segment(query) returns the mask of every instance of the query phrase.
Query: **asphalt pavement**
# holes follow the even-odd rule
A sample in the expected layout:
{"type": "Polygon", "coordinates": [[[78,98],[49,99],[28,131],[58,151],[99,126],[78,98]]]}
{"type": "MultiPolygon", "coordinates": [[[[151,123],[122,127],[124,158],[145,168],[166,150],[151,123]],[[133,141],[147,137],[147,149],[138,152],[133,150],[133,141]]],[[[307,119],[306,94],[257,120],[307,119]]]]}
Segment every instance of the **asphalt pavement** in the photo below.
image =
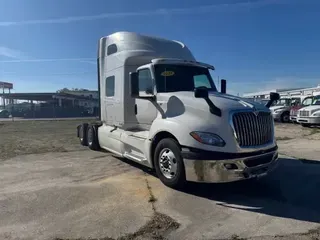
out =
{"type": "Polygon", "coordinates": [[[113,239],[133,233],[146,226],[155,213],[161,213],[173,219],[180,227],[175,230],[167,231],[164,237],[171,239],[224,239],[236,236],[247,238],[251,237],[283,235],[307,232],[320,226],[320,190],[320,165],[318,161],[299,161],[282,155],[277,169],[267,177],[258,181],[242,182],[226,184],[190,184],[185,191],[177,191],[166,187],[148,170],[135,164],[113,157],[108,153],[85,150],[65,153],[52,153],[17,157],[4,161],[0,166],[0,239],[12,240],[13,239],[48,240],[56,237],[65,239],[113,237],[113,239]]]}

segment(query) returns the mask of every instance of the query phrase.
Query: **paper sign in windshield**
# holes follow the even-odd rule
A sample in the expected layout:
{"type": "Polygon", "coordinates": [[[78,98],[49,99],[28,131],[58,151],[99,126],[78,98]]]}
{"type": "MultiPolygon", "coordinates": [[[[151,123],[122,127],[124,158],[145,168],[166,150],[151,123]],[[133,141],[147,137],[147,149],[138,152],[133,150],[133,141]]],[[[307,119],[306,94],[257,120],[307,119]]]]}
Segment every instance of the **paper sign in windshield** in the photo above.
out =
{"type": "Polygon", "coordinates": [[[174,75],[175,73],[172,71],[165,71],[161,73],[162,76],[169,77],[174,75]]]}

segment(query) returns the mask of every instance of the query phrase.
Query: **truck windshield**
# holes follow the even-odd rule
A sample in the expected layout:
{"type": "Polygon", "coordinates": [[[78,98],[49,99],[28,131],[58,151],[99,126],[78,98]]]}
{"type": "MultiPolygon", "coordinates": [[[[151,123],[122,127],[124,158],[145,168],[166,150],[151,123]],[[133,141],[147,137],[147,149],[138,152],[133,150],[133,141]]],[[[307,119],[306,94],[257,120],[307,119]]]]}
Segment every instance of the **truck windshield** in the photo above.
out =
{"type": "Polygon", "coordinates": [[[276,106],[289,106],[291,102],[291,99],[281,99],[277,101],[275,105],[276,106]]]}
{"type": "Polygon", "coordinates": [[[308,97],[304,99],[302,103],[303,106],[307,106],[312,104],[313,100],[313,97],[308,97]]]}
{"type": "Polygon", "coordinates": [[[313,102],[312,105],[320,105],[320,97],[316,97],[313,102]]]}
{"type": "Polygon", "coordinates": [[[155,65],[155,75],[157,90],[157,92],[168,92],[189,91],[193,91],[197,87],[207,87],[209,91],[217,91],[216,87],[207,68],[200,67],[187,65],[175,65],[163,64],[155,65]]]}

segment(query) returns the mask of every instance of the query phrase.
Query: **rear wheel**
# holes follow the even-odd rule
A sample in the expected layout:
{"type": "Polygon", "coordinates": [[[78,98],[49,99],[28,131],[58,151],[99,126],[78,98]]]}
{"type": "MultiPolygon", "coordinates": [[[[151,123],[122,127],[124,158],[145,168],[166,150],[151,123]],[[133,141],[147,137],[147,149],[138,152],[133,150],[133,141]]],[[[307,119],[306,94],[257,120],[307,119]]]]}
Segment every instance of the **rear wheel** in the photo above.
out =
{"type": "Polygon", "coordinates": [[[173,188],[181,188],[186,182],[185,170],[183,160],[181,156],[181,151],[178,142],[171,138],[167,138],[160,141],[156,147],[154,157],[154,162],[155,168],[157,175],[164,185],[173,188]]]}
{"type": "Polygon", "coordinates": [[[78,130],[80,143],[81,145],[85,146],[89,145],[87,143],[87,132],[88,124],[86,123],[84,123],[80,125],[78,130]]]}
{"type": "Polygon", "coordinates": [[[90,149],[96,151],[100,149],[100,147],[98,139],[98,130],[97,126],[91,125],[89,125],[87,129],[87,142],[90,149]]]}

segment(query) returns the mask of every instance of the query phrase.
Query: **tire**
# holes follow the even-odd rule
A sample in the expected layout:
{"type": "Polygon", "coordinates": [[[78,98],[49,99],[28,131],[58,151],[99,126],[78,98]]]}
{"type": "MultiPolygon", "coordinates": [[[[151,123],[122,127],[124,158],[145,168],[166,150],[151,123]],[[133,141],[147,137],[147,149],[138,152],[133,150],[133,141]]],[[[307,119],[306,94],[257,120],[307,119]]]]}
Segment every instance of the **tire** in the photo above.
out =
{"type": "Polygon", "coordinates": [[[98,130],[97,126],[91,125],[89,125],[87,129],[87,143],[90,149],[95,151],[100,150],[100,146],[98,140],[98,130]]]}
{"type": "Polygon", "coordinates": [[[80,125],[79,128],[79,136],[80,144],[83,146],[88,146],[87,139],[87,132],[88,124],[86,123],[84,123],[80,125]]]}
{"type": "Polygon", "coordinates": [[[157,145],[155,149],[154,158],[154,164],[157,175],[163,184],[171,188],[177,189],[181,188],[185,185],[186,181],[185,170],[183,159],[181,156],[181,150],[178,142],[173,139],[169,138],[165,138],[160,141],[157,145]]]}
{"type": "Polygon", "coordinates": [[[288,112],[284,112],[281,116],[281,122],[284,123],[288,123],[290,120],[290,114],[288,112]]]}

